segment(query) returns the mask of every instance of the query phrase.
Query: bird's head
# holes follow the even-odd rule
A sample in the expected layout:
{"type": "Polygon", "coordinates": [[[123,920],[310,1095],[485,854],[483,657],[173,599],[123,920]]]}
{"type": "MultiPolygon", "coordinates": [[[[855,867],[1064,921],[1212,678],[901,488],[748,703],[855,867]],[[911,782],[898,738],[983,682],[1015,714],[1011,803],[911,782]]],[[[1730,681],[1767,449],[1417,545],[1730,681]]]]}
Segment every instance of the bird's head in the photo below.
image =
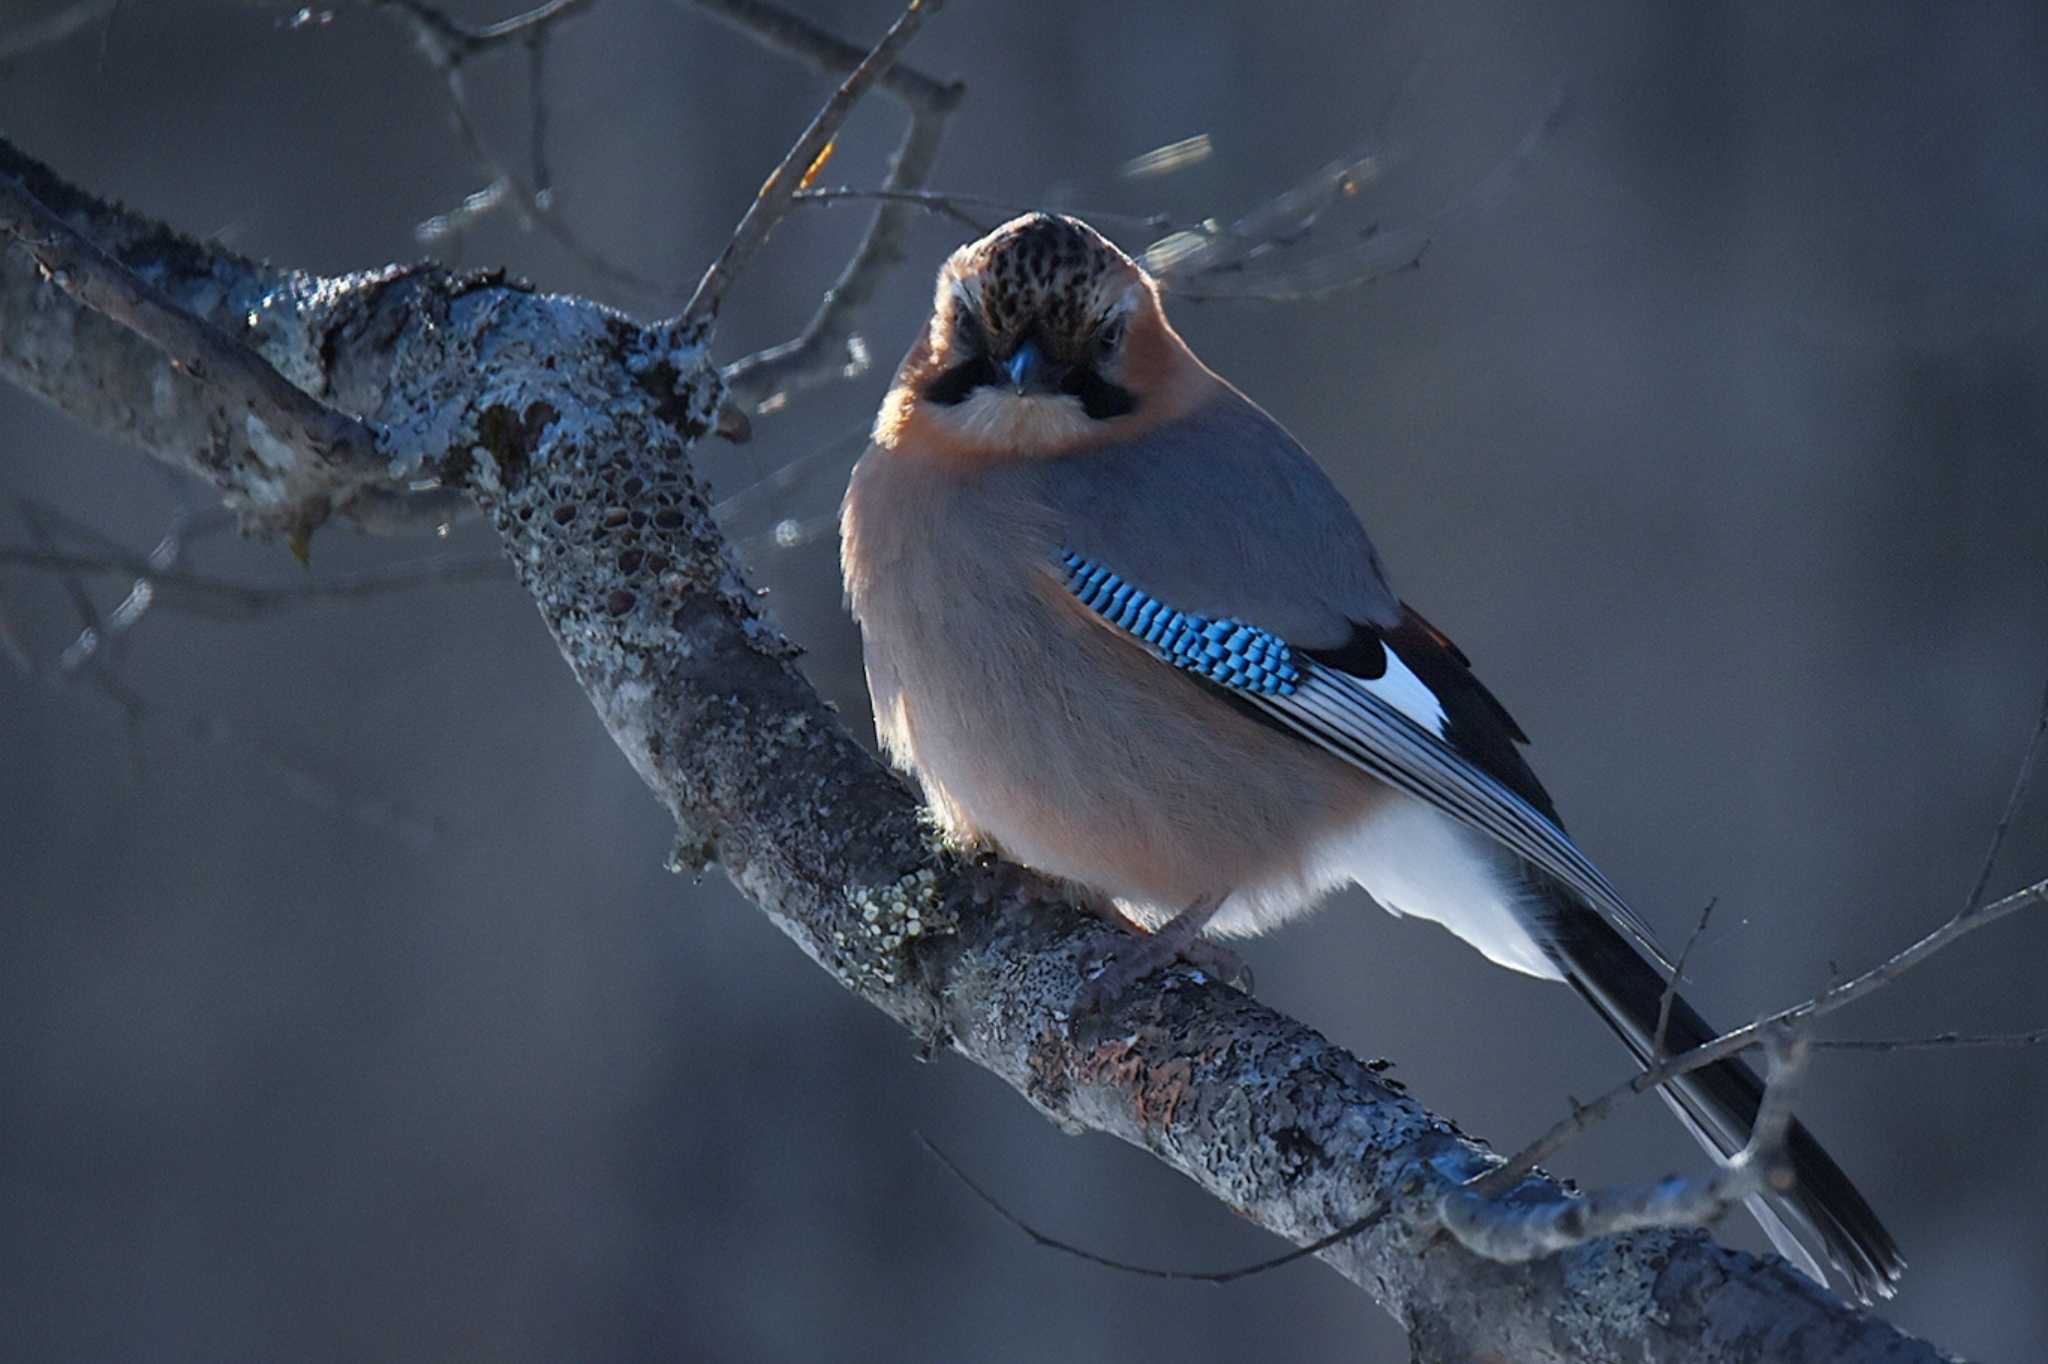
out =
{"type": "Polygon", "coordinates": [[[1054,455],[1141,433],[1189,409],[1213,379],[1166,322],[1155,283],[1136,262],[1082,221],[1069,217],[1031,212],[956,250],[940,270],[929,327],[906,359],[876,422],[875,441],[887,447],[908,440],[961,458],[1054,455]]]}

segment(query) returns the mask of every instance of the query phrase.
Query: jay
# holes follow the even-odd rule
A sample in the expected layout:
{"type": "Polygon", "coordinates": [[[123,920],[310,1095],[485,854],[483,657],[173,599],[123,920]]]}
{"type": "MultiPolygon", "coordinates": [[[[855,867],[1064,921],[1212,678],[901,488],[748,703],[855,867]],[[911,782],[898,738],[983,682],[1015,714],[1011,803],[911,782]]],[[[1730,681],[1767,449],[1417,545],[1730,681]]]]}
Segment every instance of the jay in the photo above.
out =
{"type": "MultiPolygon", "coordinates": [[[[1572,986],[1644,1066],[1717,1034],[1680,998],[1658,1037],[1669,964],[1646,925],[1570,838],[1521,750],[1527,738],[1448,638],[1396,595],[1365,529],[1331,480],[1284,428],[1196,357],[1166,319],[1155,280],[1082,221],[1035,212],[957,250],[939,272],[932,316],[897,373],[841,507],[842,565],[881,742],[951,834],[1087,889],[1148,933],[1091,987],[1098,1006],[1210,935],[1254,935],[1310,910],[1333,889],[1355,883],[1387,910],[1438,922],[1501,966],[1572,986]]],[[[1789,1130],[1794,1187],[1750,1205],[1783,1255],[1822,1278],[1801,1236],[1817,1241],[1860,1297],[1889,1296],[1903,1266],[1893,1241],[1857,1189],[1802,1124],[1789,1130]]],[[[1750,1066],[1734,1059],[1695,1071],[1658,1091],[1692,1134],[1720,1159],[1743,1148],[1763,1090],[1750,1066]]]]}

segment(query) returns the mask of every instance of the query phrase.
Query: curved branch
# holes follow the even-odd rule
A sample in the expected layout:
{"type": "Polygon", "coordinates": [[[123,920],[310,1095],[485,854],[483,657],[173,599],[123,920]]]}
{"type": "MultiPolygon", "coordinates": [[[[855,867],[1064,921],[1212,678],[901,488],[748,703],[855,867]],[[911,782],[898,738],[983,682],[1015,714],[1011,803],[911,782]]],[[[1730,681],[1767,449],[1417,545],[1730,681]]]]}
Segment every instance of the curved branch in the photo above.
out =
{"type": "Polygon", "coordinates": [[[389,478],[376,433],[361,420],[334,410],[294,385],[256,351],[225,334],[219,326],[185,308],[120,263],[39,200],[19,178],[0,173],[0,231],[33,258],[40,276],[97,315],[124,327],[157,352],[176,371],[200,380],[245,415],[241,434],[250,453],[271,470],[263,489],[278,488],[275,500],[301,516],[300,533],[324,518],[327,495],[389,478]],[[317,514],[304,510],[317,500],[323,509],[317,514]]]}
{"type": "MultiPolygon", "coordinates": [[[[261,310],[258,344],[298,385],[381,424],[404,461],[435,466],[478,501],[606,729],[679,826],[678,866],[716,857],[739,888],[833,977],[921,1037],[994,1072],[1063,1128],[1107,1132],[1142,1147],[1274,1234],[1306,1244],[1385,1204],[1387,1215],[1320,1255],[1406,1325],[1420,1360],[1934,1361],[1940,1353],[1837,1299],[1780,1263],[1724,1249],[1697,1232],[1647,1231],[1611,1237],[1523,1264],[1496,1263],[1466,1250],[1436,1222],[1437,1201],[1498,1159],[1309,1028],[1184,968],[1103,1016],[1078,1014],[1082,963],[1115,953],[1121,933],[1064,903],[1056,889],[1008,866],[963,863],[931,846],[913,796],[853,740],[803,678],[732,561],[687,453],[712,424],[722,391],[705,349],[576,299],[540,296],[510,283],[423,269],[324,279],[282,274],[201,247],[53,185],[129,267],[174,281],[206,276],[217,294],[261,310]]],[[[213,458],[212,397],[174,375],[165,418],[126,409],[108,394],[147,393],[165,372],[160,358],[49,286],[19,257],[0,262],[0,372],[71,411],[227,486],[262,470],[213,458]],[[72,341],[66,367],[45,363],[57,335],[72,341]]],[[[1532,1177],[1514,1191],[1520,1203],[1567,1200],[1555,1183],[1532,1177]]]]}
{"type": "MultiPolygon", "coordinates": [[[[334,515],[373,529],[395,527],[428,465],[394,454],[417,443],[393,441],[336,400],[320,350],[325,338],[304,325],[331,282],[257,262],[180,237],[161,225],[82,194],[0,140],[0,347],[0,373],[101,433],[139,446],[213,484],[249,531],[303,536],[334,515]]],[[[443,521],[449,504],[436,498],[443,521]]]]}

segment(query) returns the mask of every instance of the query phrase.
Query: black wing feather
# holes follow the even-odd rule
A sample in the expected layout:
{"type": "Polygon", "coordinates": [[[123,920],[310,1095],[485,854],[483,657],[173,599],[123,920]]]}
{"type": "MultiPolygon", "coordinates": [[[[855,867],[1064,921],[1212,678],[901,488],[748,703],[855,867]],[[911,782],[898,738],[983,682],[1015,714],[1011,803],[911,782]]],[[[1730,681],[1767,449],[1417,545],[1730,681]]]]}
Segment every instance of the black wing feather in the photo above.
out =
{"type": "Polygon", "coordinates": [[[1387,628],[1354,621],[1352,636],[1336,648],[1298,650],[1320,663],[1368,681],[1384,676],[1386,651],[1391,650],[1435,696],[1445,716],[1442,738],[1457,752],[1534,807],[1562,830],[1554,803],[1520,752],[1529,739],[1502,704],[1473,674],[1468,656],[1415,610],[1403,603],[1401,620],[1387,628]]]}

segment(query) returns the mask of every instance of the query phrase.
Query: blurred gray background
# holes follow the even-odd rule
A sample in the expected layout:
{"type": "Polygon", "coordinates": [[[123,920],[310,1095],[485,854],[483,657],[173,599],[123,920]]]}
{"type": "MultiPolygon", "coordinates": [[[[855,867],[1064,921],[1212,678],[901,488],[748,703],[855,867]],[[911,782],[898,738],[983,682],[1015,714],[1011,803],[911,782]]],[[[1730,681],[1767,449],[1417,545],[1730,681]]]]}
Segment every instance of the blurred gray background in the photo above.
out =
{"type": "MultiPolygon", "coordinates": [[[[912,61],[970,82],[935,183],[1019,202],[1225,220],[1375,137],[1399,158],[1359,211],[1391,228],[1445,216],[1422,269],[1314,302],[1181,304],[1174,316],[1197,349],[1317,450],[1373,529],[1404,593],[1457,639],[1537,741],[1532,755],[1582,842],[1673,942],[1719,897],[1691,992],[1711,1016],[1734,1022],[1878,960],[1957,907],[1974,875],[2048,672],[2048,9],[2009,5],[991,4],[957,2],[927,28],[912,61]],[[1130,180],[1126,159],[1201,132],[1215,155],[1178,176],[1130,180]],[[1473,195],[1564,91],[1566,117],[1508,182],[1473,195]]],[[[0,667],[0,1349],[32,1359],[1403,1359],[1402,1335],[1359,1293],[1312,1263],[1219,1290],[1125,1279],[1026,1245],[916,1148],[923,1130],[1031,1219],[1104,1253],[1175,1267],[1228,1267],[1279,1247],[1131,1149],[1058,1134],[997,1082],[949,1058],[919,1065],[909,1039],[810,965],[715,874],[697,886],[662,871],[670,833],[508,578],[225,622],[158,609],[123,636],[107,674],[59,668],[80,619],[61,582],[0,570],[0,600],[37,672],[0,667]],[[133,724],[94,677],[116,676],[141,702],[133,724]]],[[[418,256],[413,226],[480,185],[433,77],[390,17],[339,3],[291,28],[291,6],[143,3],[0,68],[0,129],[76,181],[242,250],[329,272],[418,256]]],[[[1894,1319],[1974,1358],[2034,1359],[2048,1328],[2048,1051],[1822,1056],[1802,1107],[1895,1230],[1912,1265],[1894,1319]]],[[[598,251],[685,290],[828,85],[675,3],[603,0],[552,45],[550,146],[564,215],[598,251]]],[[[1353,896],[1249,952],[1264,996],[1402,1075],[1425,1102],[1509,1147],[1625,1074],[1623,1056],[1570,993],[1506,974],[1429,926],[1390,921],[1353,896]]],[[[789,487],[739,498],[730,519],[819,687],[865,730],[865,699],[829,532],[777,549],[772,528],[826,515],[958,225],[931,217],[867,326],[878,368],[759,421],[752,445],[700,453],[723,493],[801,460],[789,487]]],[[[145,552],[194,492],[13,391],[0,391],[5,488],[145,552]]],[[[1998,925],[1834,1023],[1842,1037],[2040,1026],[2048,922],[1998,925]]],[[[865,219],[849,206],[799,216],[727,301],[726,357],[781,339],[806,317],[865,219]]],[[[241,581],[295,584],[492,545],[474,526],[441,545],[320,536],[307,574],[278,546],[203,539],[188,566],[241,581]]],[[[438,253],[660,316],[676,299],[614,284],[502,212],[438,253]]],[[[1556,1162],[1584,1183],[1697,1167],[1691,1144],[1647,1101],[1556,1162]]],[[[525,66],[515,51],[469,71],[486,133],[515,160],[525,142],[525,66]]],[[[825,180],[874,184],[902,116],[880,100],[859,111],[825,180]]],[[[1996,889],[2048,874],[2048,805],[2020,816],[1996,889]]],[[[814,15],[865,42],[893,17],[887,0],[814,0],[814,15]]],[[[0,545],[32,543],[12,500],[0,500],[0,545]]],[[[64,9],[14,0],[0,32],[64,9]]]]}

